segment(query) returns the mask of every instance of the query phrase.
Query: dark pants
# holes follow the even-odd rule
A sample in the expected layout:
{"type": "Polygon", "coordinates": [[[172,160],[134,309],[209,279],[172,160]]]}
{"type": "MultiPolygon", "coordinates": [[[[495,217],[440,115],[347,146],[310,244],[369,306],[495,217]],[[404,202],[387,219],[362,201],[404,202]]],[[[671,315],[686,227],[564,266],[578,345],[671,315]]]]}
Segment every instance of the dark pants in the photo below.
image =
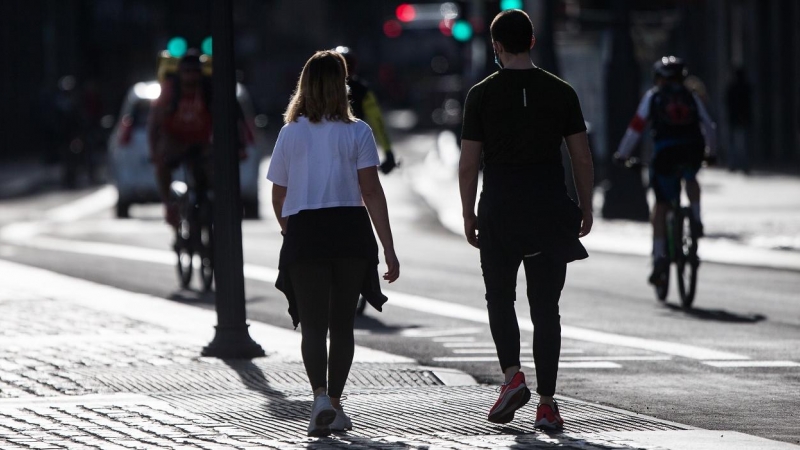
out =
{"type": "Polygon", "coordinates": [[[500,364],[503,371],[510,367],[520,365],[520,333],[515,309],[517,273],[521,262],[524,266],[527,282],[527,294],[530,306],[531,318],[534,326],[533,351],[538,386],[536,391],[542,396],[553,396],[555,392],[561,341],[560,315],[558,302],[565,282],[566,272],[566,263],[555,261],[543,253],[518,259],[509,257],[496,252],[481,252],[481,261],[486,289],[486,297],[491,331],[495,343],[500,364]]]}
{"type": "Polygon", "coordinates": [[[348,377],[354,354],[354,338],[353,334],[355,311],[367,266],[366,260],[349,258],[297,262],[291,265],[288,269],[295,292],[302,332],[302,356],[312,390],[327,387],[330,397],[340,397],[348,377]],[[330,329],[330,357],[328,359],[327,336],[330,329]]]}

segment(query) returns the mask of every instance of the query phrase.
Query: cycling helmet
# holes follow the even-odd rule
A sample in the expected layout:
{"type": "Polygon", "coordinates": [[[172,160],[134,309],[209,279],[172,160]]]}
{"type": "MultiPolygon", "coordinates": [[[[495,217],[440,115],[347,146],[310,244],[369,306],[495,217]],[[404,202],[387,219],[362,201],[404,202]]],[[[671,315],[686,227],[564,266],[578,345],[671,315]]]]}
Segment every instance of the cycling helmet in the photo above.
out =
{"type": "Polygon", "coordinates": [[[654,63],[654,70],[656,77],[671,79],[680,79],[682,80],[688,76],[688,71],[684,62],[682,59],[674,56],[665,56],[654,63]]]}

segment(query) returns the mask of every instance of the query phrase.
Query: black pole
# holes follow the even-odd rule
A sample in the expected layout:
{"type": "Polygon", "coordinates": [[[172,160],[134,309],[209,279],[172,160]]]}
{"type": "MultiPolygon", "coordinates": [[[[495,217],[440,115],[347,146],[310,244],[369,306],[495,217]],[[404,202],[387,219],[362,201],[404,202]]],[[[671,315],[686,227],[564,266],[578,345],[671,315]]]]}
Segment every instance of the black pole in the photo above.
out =
{"type": "Polygon", "coordinates": [[[216,0],[212,2],[213,88],[214,92],[212,105],[214,142],[214,229],[213,236],[215,261],[216,305],[218,323],[213,341],[201,351],[203,355],[224,358],[252,358],[265,355],[263,349],[251,339],[246,321],[243,263],[241,219],[242,212],[240,195],[239,164],[237,145],[237,116],[236,82],[234,65],[232,0],[216,0]]]}
{"type": "Polygon", "coordinates": [[[607,154],[605,160],[608,176],[608,181],[602,209],[602,217],[610,219],[625,219],[641,221],[647,221],[649,215],[645,189],[642,182],[641,171],[628,170],[615,166],[612,162],[612,155],[616,150],[638,105],[640,93],[640,72],[635,56],[634,45],[630,30],[630,16],[631,2],[627,0],[614,0],[612,4],[614,19],[611,57],[606,67],[606,77],[607,145],[607,154]]]}

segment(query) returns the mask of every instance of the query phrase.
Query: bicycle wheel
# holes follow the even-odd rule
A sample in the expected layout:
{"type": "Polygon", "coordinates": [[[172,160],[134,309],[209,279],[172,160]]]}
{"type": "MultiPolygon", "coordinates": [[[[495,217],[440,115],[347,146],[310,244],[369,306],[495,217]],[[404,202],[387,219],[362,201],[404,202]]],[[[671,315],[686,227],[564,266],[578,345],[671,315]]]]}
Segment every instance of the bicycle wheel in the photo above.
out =
{"type": "Polygon", "coordinates": [[[661,273],[661,279],[660,283],[655,286],[656,295],[658,300],[662,302],[665,302],[668,295],[669,287],[669,280],[670,278],[669,273],[669,269],[661,273]]]}
{"type": "Polygon", "coordinates": [[[214,279],[213,248],[211,226],[205,225],[201,227],[201,239],[200,254],[201,264],[199,268],[203,284],[204,291],[211,291],[214,279]]]}
{"type": "Polygon", "coordinates": [[[189,222],[182,219],[176,232],[174,248],[177,256],[177,270],[180,286],[185,289],[189,287],[191,282],[193,271],[193,252],[190,243],[191,234],[189,222]]]}
{"type": "MultiPolygon", "coordinates": [[[[654,285],[658,301],[665,302],[669,292],[670,276],[670,265],[666,264],[664,268],[658,276],[657,282],[654,285]]],[[[673,217],[670,212],[666,219],[667,237],[667,243],[668,257],[671,261],[674,257],[673,245],[673,236],[672,229],[674,228],[673,221],[673,217]]],[[[658,268],[654,267],[654,271],[658,268]]]]}
{"type": "Polygon", "coordinates": [[[696,293],[697,273],[699,262],[697,255],[697,239],[693,231],[693,216],[691,212],[688,208],[682,208],[677,222],[676,248],[677,252],[676,267],[676,273],[681,301],[682,306],[687,309],[691,308],[696,293]]]}

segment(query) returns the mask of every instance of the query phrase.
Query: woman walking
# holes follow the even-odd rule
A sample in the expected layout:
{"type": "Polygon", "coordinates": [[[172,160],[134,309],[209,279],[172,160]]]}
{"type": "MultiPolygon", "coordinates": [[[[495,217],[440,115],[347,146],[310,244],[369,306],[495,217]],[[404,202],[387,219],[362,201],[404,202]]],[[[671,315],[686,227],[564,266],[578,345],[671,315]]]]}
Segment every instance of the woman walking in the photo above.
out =
{"type": "Polygon", "coordinates": [[[344,413],[340,400],[350,369],[354,352],[353,328],[357,301],[362,294],[379,310],[386,299],[380,291],[378,276],[378,246],[371,228],[373,224],[382,245],[388,270],[382,277],[391,284],[399,277],[399,263],[394,250],[386,200],[376,171],[380,163],[372,131],[368,125],[354,117],[348,101],[346,64],[340,53],[320,50],[307,61],[284,117],[285,125],[278,136],[267,178],[273,182],[273,204],[284,238],[280,256],[278,288],[286,294],[295,326],[301,324],[303,360],[314,395],[314,400],[308,432],[309,436],[325,436],[331,432],[352,429],[351,419],[344,413]],[[330,349],[328,353],[326,338],[330,330],[330,349]]]}

